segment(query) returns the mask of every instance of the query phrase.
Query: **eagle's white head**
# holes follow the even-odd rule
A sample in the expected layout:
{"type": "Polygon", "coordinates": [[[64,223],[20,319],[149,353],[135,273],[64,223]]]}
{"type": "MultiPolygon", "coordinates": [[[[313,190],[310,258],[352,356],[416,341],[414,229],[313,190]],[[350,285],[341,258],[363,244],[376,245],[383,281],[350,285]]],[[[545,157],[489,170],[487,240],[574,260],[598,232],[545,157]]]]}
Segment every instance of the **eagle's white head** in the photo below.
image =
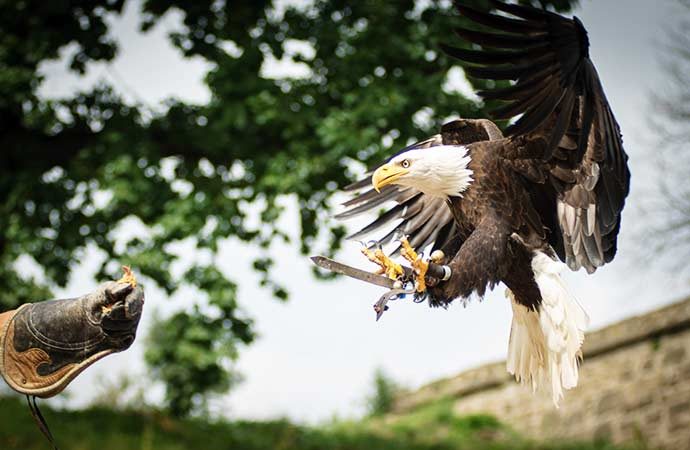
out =
{"type": "Polygon", "coordinates": [[[378,191],[385,185],[394,184],[415,188],[425,194],[438,197],[459,196],[466,190],[472,181],[472,170],[468,168],[470,158],[467,147],[455,145],[441,145],[420,149],[414,149],[398,154],[388,162],[377,169],[372,176],[373,187],[378,191]]]}

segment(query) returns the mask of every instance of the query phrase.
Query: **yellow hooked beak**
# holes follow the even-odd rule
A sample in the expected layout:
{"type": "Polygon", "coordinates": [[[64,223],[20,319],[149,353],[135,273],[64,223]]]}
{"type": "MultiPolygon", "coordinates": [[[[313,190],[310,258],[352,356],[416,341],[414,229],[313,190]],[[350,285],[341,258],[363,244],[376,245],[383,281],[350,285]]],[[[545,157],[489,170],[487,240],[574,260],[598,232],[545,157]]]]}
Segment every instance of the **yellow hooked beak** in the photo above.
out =
{"type": "Polygon", "coordinates": [[[409,173],[409,169],[404,168],[397,164],[388,163],[378,168],[372,175],[372,185],[378,193],[382,187],[393,183],[401,177],[409,173]]]}

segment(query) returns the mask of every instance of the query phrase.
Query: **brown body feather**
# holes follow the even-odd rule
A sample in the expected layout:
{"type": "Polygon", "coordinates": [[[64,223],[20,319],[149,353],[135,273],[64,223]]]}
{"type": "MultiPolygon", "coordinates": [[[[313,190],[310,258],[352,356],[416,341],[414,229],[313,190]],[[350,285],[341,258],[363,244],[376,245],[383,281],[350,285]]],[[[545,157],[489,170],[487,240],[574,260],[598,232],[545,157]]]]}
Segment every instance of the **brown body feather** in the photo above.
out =
{"type": "MultiPolygon", "coordinates": [[[[447,303],[458,297],[468,297],[474,292],[481,297],[499,282],[515,287],[524,296],[518,296],[526,306],[535,307],[539,301],[538,289],[530,267],[531,252],[538,249],[550,253],[545,228],[519,173],[514,170],[510,161],[501,156],[501,149],[508,143],[507,139],[492,141],[482,141],[469,145],[471,160],[469,167],[474,171],[474,181],[461,197],[451,197],[448,202],[456,223],[465,232],[455,237],[462,242],[457,251],[449,247],[443,249],[447,255],[455,255],[448,263],[452,270],[451,280],[429,290],[432,305],[447,303]]],[[[453,242],[451,246],[457,246],[459,242],[453,242]]]]}

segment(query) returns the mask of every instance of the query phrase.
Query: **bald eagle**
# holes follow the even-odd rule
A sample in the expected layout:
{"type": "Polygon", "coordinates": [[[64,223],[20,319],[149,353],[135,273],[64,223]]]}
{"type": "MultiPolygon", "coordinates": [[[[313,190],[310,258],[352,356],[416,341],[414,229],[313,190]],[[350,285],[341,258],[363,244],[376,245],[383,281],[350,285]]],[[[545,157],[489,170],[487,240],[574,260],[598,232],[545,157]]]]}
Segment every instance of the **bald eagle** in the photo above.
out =
{"type": "Polygon", "coordinates": [[[507,102],[491,114],[499,120],[521,116],[503,133],[490,119],[461,119],[445,124],[439,134],[405,148],[359,182],[345,189],[353,194],[340,218],[350,217],[395,202],[394,206],[353,236],[354,240],[385,230],[378,243],[388,243],[399,231],[407,236],[402,249],[431,247],[439,261],[451,267],[451,278],[431,283],[425,276],[426,263],[417,257],[418,293],[433,306],[443,306],[460,297],[481,296],[502,281],[513,310],[506,369],[522,382],[549,388],[557,405],[566,389],[576,386],[587,315],[559,276],[565,264],[572,270],[583,268],[590,273],[615,258],[622,211],[629,188],[630,176],[620,131],[588,53],[589,41],[581,20],[531,7],[490,1],[492,7],[503,14],[492,14],[457,4],[459,13],[484,27],[482,31],[458,28],[455,33],[474,45],[473,49],[443,46],[445,53],[462,61],[466,74],[476,78],[514,81],[507,86],[479,92],[484,99],[507,102]]]}

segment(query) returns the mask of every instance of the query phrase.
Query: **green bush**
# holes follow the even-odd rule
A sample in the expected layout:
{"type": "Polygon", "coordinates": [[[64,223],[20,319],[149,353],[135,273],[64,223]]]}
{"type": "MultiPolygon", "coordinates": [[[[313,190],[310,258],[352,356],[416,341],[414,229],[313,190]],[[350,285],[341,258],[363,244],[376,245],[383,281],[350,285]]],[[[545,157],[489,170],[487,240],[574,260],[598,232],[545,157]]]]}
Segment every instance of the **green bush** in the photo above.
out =
{"type": "MultiPolygon", "coordinates": [[[[208,450],[236,449],[247,450],[449,450],[489,450],[527,449],[610,450],[618,448],[602,442],[586,443],[540,444],[527,440],[489,416],[454,417],[449,400],[425,407],[413,414],[395,418],[388,417],[359,421],[339,422],[319,427],[313,427],[294,424],[286,420],[262,421],[207,421],[199,419],[175,419],[157,412],[116,412],[100,407],[77,411],[58,411],[45,406],[42,409],[60,448],[74,450],[176,450],[193,449],[200,446],[208,450]]],[[[0,450],[49,450],[49,445],[37,429],[23,400],[18,397],[0,397],[0,450]]]]}
{"type": "Polygon", "coordinates": [[[374,374],[373,387],[373,392],[367,399],[367,408],[369,416],[379,416],[390,412],[394,402],[395,396],[399,389],[396,382],[381,369],[379,367],[374,374]]]}

